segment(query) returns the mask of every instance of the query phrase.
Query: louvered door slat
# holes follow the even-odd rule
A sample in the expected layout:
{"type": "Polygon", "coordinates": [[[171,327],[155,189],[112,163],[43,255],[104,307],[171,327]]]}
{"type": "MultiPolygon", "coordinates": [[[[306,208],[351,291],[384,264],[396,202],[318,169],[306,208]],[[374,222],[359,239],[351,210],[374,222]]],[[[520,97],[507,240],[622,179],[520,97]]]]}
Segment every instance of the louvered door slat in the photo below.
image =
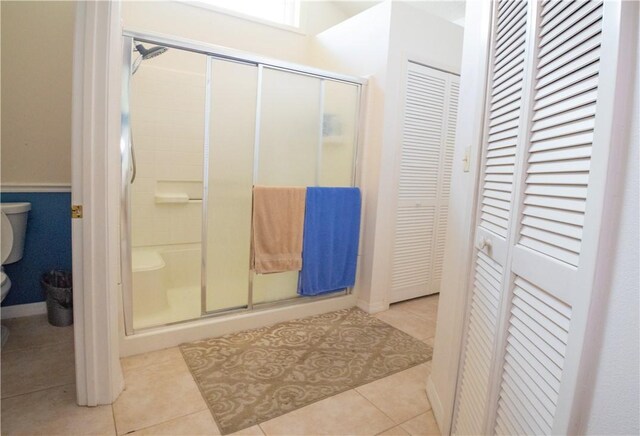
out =
{"type": "Polygon", "coordinates": [[[522,429],[516,434],[532,434],[536,435],[545,434],[535,417],[533,417],[530,411],[530,406],[523,404],[526,403],[519,395],[514,392],[515,388],[514,386],[510,384],[501,392],[501,397],[504,401],[503,406],[509,408],[516,424],[522,429]]]}
{"type": "Polygon", "coordinates": [[[520,366],[522,371],[526,373],[531,382],[535,384],[536,388],[542,391],[541,399],[544,403],[545,407],[549,412],[553,412],[553,398],[557,397],[557,392],[548,383],[547,378],[553,378],[553,374],[548,371],[537,361],[531,357],[531,355],[526,356],[521,353],[518,348],[514,347],[511,342],[508,342],[505,360],[516,366],[520,366]]]}
{"type": "Polygon", "coordinates": [[[507,96],[512,96],[517,93],[520,87],[520,83],[523,79],[524,71],[522,63],[516,63],[514,69],[503,75],[500,83],[494,81],[491,91],[491,105],[495,104],[503,98],[507,96]]]}
{"type": "MultiPolygon", "coordinates": [[[[573,26],[567,29],[562,33],[566,39],[571,38],[588,28],[602,19],[602,8],[595,8],[590,11],[587,16],[576,22],[575,22],[573,26]]],[[[546,55],[549,51],[554,50],[557,46],[563,42],[562,38],[548,39],[547,42],[540,45],[539,53],[540,57],[546,55]]]]}
{"type": "Polygon", "coordinates": [[[588,42],[595,38],[599,39],[601,27],[600,23],[596,21],[580,31],[574,34],[572,37],[565,39],[557,38],[557,44],[549,44],[543,53],[544,61],[540,63],[540,67],[544,67],[553,61],[555,62],[565,57],[566,59],[568,53],[585,44],[592,45],[588,42]]]}
{"type": "MultiPolygon", "coordinates": [[[[544,76],[539,78],[538,82],[539,88],[541,88],[562,80],[570,81],[575,84],[571,87],[561,88],[565,91],[561,94],[558,94],[556,101],[577,95],[582,92],[591,89],[587,86],[583,86],[581,79],[582,75],[587,76],[586,74],[581,74],[581,70],[587,71],[586,68],[592,67],[593,63],[598,61],[601,53],[597,49],[586,53],[581,57],[574,60],[553,71],[544,76]],[[575,77],[571,75],[576,74],[575,77]]],[[[544,95],[542,90],[539,99],[544,95]]],[[[585,83],[593,83],[593,81],[585,83]]]]}
{"type": "Polygon", "coordinates": [[[497,42],[496,47],[499,48],[500,47],[500,43],[504,40],[506,31],[519,19],[526,14],[526,9],[525,5],[521,2],[514,2],[514,4],[502,13],[499,16],[497,23],[497,42]]]}
{"type": "Polygon", "coordinates": [[[543,27],[540,33],[540,39],[539,46],[543,47],[550,42],[562,35],[569,36],[565,32],[575,27],[577,23],[584,22],[590,22],[594,15],[597,16],[599,12],[593,12],[600,6],[598,2],[588,1],[583,1],[581,2],[574,2],[581,4],[581,8],[577,10],[574,14],[567,18],[556,26],[543,26],[543,27]]]}
{"type": "Polygon", "coordinates": [[[527,373],[519,363],[511,356],[507,355],[505,361],[504,378],[509,384],[521,403],[525,405],[531,417],[537,422],[541,420],[548,426],[552,426],[553,417],[547,408],[540,398],[546,399],[546,395],[529,378],[527,373]],[[535,395],[527,395],[531,393],[535,395]]]}
{"type": "MultiPolygon", "coordinates": [[[[541,37],[540,44],[544,44],[544,36],[556,32],[555,27],[564,26],[568,23],[572,23],[571,29],[581,29],[566,35],[558,34],[552,50],[540,51],[537,61],[537,79],[560,72],[562,81],[573,84],[552,93],[544,92],[544,86],[536,88],[534,99],[534,109],[530,140],[529,155],[526,171],[530,176],[525,179],[524,205],[536,205],[536,217],[540,218],[540,209],[545,208],[553,209],[554,216],[565,211],[569,214],[584,213],[586,205],[584,196],[567,198],[558,195],[557,186],[568,185],[586,192],[591,164],[591,144],[595,118],[595,104],[597,96],[598,77],[597,70],[601,40],[601,20],[593,21],[591,14],[601,15],[602,4],[598,2],[585,2],[565,9],[563,22],[556,24],[553,19],[542,25],[540,32],[541,37]],[[571,76],[585,77],[588,79],[578,80],[571,76]],[[534,190],[528,189],[529,185],[534,185],[534,190]],[[547,191],[544,185],[551,185],[547,191]]],[[[576,228],[570,237],[559,235],[557,225],[551,221],[547,226],[543,221],[536,221],[536,227],[530,227],[525,219],[532,210],[525,207],[522,219],[519,244],[575,266],[579,261],[582,232],[576,228]]],[[[572,224],[580,226],[583,220],[573,218],[572,224]]]]}
{"type": "Polygon", "coordinates": [[[488,136],[485,146],[487,156],[484,166],[484,183],[482,191],[482,207],[479,226],[506,239],[509,222],[509,209],[508,200],[497,192],[508,193],[512,192],[513,175],[522,101],[522,84],[527,23],[527,1],[517,1],[507,7],[501,8],[502,2],[498,5],[497,27],[495,35],[491,85],[492,93],[488,115],[489,125],[488,136]],[[499,156],[487,154],[500,149],[499,156]]]}
{"type": "Polygon", "coordinates": [[[502,267],[482,252],[477,254],[476,262],[475,283],[470,310],[470,320],[465,348],[466,352],[465,362],[463,368],[462,383],[455,430],[456,434],[478,434],[482,432],[483,414],[482,404],[486,400],[489,372],[498,311],[497,306],[499,298],[501,284],[500,279],[503,273],[502,267]]]}
{"type": "MultiPolygon", "coordinates": [[[[554,2],[547,10],[547,12],[541,21],[541,25],[544,25],[548,23],[553,19],[557,19],[558,16],[567,18],[566,17],[565,11],[570,7],[574,8],[578,6],[577,2],[566,1],[561,2],[554,2]]],[[[557,25],[557,21],[556,23],[553,25],[557,25]]]]}
{"type": "Polygon", "coordinates": [[[600,47],[601,43],[600,33],[598,32],[583,42],[575,46],[571,44],[567,43],[559,47],[557,50],[564,50],[555,58],[552,57],[556,54],[554,52],[548,53],[543,63],[539,67],[537,78],[541,78],[552,72],[557,70],[567,65],[572,65],[577,62],[575,60],[595,51],[600,47]]]}
{"type": "MultiPolygon", "coordinates": [[[[573,74],[559,78],[560,72],[553,73],[537,82],[538,96],[539,99],[555,93],[559,91],[581,82],[594,76],[598,73],[598,65],[594,63],[590,63],[574,72],[573,74]]],[[[533,119],[536,120],[542,118],[542,114],[536,114],[533,119]]]]}
{"type": "Polygon", "coordinates": [[[557,404],[560,380],[566,348],[571,311],[567,305],[524,279],[517,277],[515,281],[514,299],[510,317],[507,342],[512,345],[506,347],[505,362],[501,387],[501,398],[498,408],[497,415],[500,420],[509,419],[516,420],[525,434],[550,434],[557,404]]]}

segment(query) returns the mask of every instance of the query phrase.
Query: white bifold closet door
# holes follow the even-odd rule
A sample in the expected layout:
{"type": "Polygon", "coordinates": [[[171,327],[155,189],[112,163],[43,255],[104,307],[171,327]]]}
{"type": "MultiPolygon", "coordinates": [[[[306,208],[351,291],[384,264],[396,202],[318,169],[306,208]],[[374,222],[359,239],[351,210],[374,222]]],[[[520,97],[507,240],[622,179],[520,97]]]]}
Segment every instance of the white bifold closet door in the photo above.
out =
{"type": "Polygon", "coordinates": [[[401,157],[399,167],[397,203],[393,249],[390,303],[439,292],[442,271],[455,134],[459,91],[459,76],[431,68],[409,61],[405,83],[401,157]]]}
{"type": "Polygon", "coordinates": [[[485,131],[478,206],[473,286],[471,292],[453,429],[455,434],[565,434],[570,431],[572,407],[578,389],[577,382],[597,257],[612,125],[613,101],[606,89],[611,89],[617,61],[620,3],[596,1],[512,0],[496,2],[494,7],[485,131]]]}

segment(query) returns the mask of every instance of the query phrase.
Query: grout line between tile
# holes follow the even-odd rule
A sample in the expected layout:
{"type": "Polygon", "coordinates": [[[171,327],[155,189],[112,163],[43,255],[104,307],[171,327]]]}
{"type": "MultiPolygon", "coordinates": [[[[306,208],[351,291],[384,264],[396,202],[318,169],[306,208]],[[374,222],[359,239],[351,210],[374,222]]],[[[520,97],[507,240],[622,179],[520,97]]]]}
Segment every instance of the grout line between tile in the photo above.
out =
{"type": "Polygon", "coordinates": [[[380,431],[381,432],[375,433],[377,434],[381,433],[395,427],[395,426],[400,425],[395,423],[395,420],[394,420],[387,414],[383,411],[376,405],[357,390],[357,386],[356,388],[352,389],[359,395],[363,398],[376,409],[389,419],[393,424],[393,425],[380,431]]]}
{"type": "MultiPolygon", "coordinates": [[[[188,366],[182,354],[178,348],[178,352],[180,356],[179,358],[172,358],[162,361],[154,361],[138,365],[133,367],[123,368],[123,372],[136,372],[140,370],[146,370],[162,365],[166,365],[166,364],[175,360],[178,360],[184,363],[188,370],[188,366]]],[[[142,353],[137,355],[129,356],[119,359],[122,366],[122,360],[145,354],[154,353],[165,352],[169,350],[177,347],[168,347],[160,350],[156,350],[146,353],[142,353]]]]}
{"type": "Polygon", "coordinates": [[[73,339],[70,341],[66,340],[64,341],[56,341],[50,342],[46,344],[27,346],[15,346],[18,348],[10,348],[6,349],[6,348],[2,349],[2,354],[8,354],[16,352],[32,351],[38,349],[48,349],[56,347],[57,348],[63,345],[70,345],[73,349],[74,343],[73,339]]]}
{"type": "MultiPolygon", "coordinates": [[[[183,415],[177,416],[164,421],[160,421],[149,425],[131,430],[125,433],[119,433],[117,429],[117,423],[116,426],[116,434],[119,436],[136,432],[146,429],[175,420],[179,419],[198,413],[202,412],[206,410],[207,412],[211,413],[208,407],[206,405],[205,408],[200,409],[189,412],[183,415]]],[[[112,406],[113,413],[114,419],[115,424],[115,411],[112,406]]],[[[213,418],[216,428],[217,424],[213,418]]],[[[218,428],[219,432],[221,430],[218,428]]]]}
{"type": "Polygon", "coordinates": [[[72,346],[75,344],[72,338],[71,340],[57,341],[50,342],[46,344],[37,345],[17,346],[2,349],[2,353],[10,353],[20,351],[32,350],[42,348],[49,348],[62,345],[68,344],[72,346]]]}
{"type": "Polygon", "coordinates": [[[45,391],[50,389],[57,388],[65,386],[73,386],[76,384],[74,383],[60,383],[62,384],[58,384],[42,388],[27,392],[20,393],[12,395],[7,396],[3,396],[0,398],[1,400],[5,400],[14,398],[25,395],[29,395],[35,393],[45,391]]]}
{"type": "Polygon", "coordinates": [[[115,410],[113,406],[113,405],[117,399],[112,403],[110,404],[112,415],[112,417],[115,435],[116,436],[120,433],[118,433],[118,428],[115,416],[115,410]]]}
{"type": "MultiPolygon", "coordinates": [[[[386,428],[378,433],[376,435],[401,425],[423,414],[427,413],[433,409],[429,401],[429,408],[426,410],[421,412],[416,415],[409,418],[397,424],[394,419],[387,414],[360,392],[358,390],[359,386],[352,389],[355,391],[362,397],[371,404],[378,410],[390,419],[394,424],[390,427],[386,428]]],[[[365,384],[361,386],[366,386],[365,384]]],[[[403,430],[408,431],[403,428],[403,430]]]]}
{"type": "MultiPolygon", "coordinates": [[[[192,412],[186,414],[163,421],[159,422],[143,427],[133,430],[127,433],[118,433],[116,425],[116,434],[119,436],[132,433],[138,432],[160,425],[167,423],[193,415],[200,413],[208,409],[204,409],[192,412]]],[[[114,425],[115,423],[115,412],[113,413],[114,419],[114,425]]],[[[214,424],[217,429],[217,425],[213,419],[214,424]]],[[[112,409],[113,411],[113,406],[112,409]]]]}

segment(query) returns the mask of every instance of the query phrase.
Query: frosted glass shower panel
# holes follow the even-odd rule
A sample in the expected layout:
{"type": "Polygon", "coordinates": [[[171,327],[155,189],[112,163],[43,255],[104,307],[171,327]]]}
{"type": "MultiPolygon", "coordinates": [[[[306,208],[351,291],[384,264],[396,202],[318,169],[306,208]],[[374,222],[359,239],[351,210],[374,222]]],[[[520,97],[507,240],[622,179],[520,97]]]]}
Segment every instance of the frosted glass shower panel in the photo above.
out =
{"type": "Polygon", "coordinates": [[[131,121],[136,167],[136,179],[131,186],[133,215],[133,247],[174,244],[201,243],[201,202],[170,203],[172,193],[175,198],[186,195],[189,200],[202,200],[204,119],[206,56],[174,49],[170,49],[160,56],[142,62],[131,79],[131,121]]]}
{"type": "MultiPolygon", "coordinates": [[[[258,168],[256,184],[276,186],[313,186],[317,184],[319,148],[319,140],[321,133],[321,80],[314,77],[265,68],[263,72],[260,134],[258,168]]],[[[253,302],[258,303],[278,301],[297,297],[297,287],[298,273],[294,271],[264,275],[255,275],[253,283],[253,302]]]]}
{"type": "Polygon", "coordinates": [[[260,122],[260,134],[258,168],[256,184],[278,186],[304,186],[315,185],[318,162],[318,148],[320,131],[321,107],[321,80],[317,78],[268,68],[263,69],[260,122]]]}
{"type": "Polygon", "coordinates": [[[353,182],[353,174],[357,136],[356,131],[359,101],[359,89],[356,85],[340,82],[325,80],[323,88],[323,103],[322,148],[320,156],[320,165],[319,186],[351,186],[353,182]]]}
{"type": "MultiPolygon", "coordinates": [[[[130,78],[130,108],[133,152],[136,166],[136,178],[130,186],[131,199],[132,277],[132,323],[134,330],[198,318],[201,314],[201,278],[202,204],[203,194],[206,56],[173,48],[158,56],[139,61],[137,68],[130,78]]],[[[147,50],[154,48],[152,44],[143,43],[147,50]]],[[[139,59],[139,52],[133,52],[133,59],[139,59]]]]}
{"type": "Polygon", "coordinates": [[[248,291],[252,198],[254,147],[258,66],[211,59],[211,99],[208,183],[206,269],[206,312],[247,306],[248,302],[248,291]]]}

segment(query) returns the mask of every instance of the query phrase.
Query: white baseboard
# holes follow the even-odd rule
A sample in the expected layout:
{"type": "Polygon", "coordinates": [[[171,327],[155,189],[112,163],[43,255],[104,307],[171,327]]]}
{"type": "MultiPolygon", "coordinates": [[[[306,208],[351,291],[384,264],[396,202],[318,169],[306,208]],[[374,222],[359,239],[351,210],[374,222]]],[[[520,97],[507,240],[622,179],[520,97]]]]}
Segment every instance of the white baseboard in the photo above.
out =
{"type": "Polygon", "coordinates": [[[30,316],[44,314],[47,312],[46,306],[46,302],[36,302],[38,303],[33,303],[1,307],[1,318],[4,319],[16,318],[30,316]]]}
{"type": "Polygon", "coordinates": [[[442,431],[444,423],[444,413],[441,402],[439,396],[432,379],[430,374],[427,379],[426,388],[427,396],[432,408],[432,411],[441,434],[443,434],[442,431]]]}
{"type": "Polygon", "coordinates": [[[363,300],[357,300],[357,307],[370,314],[374,314],[380,312],[385,311],[389,309],[389,304],[383,302],[373,303],[363,300]]]}

